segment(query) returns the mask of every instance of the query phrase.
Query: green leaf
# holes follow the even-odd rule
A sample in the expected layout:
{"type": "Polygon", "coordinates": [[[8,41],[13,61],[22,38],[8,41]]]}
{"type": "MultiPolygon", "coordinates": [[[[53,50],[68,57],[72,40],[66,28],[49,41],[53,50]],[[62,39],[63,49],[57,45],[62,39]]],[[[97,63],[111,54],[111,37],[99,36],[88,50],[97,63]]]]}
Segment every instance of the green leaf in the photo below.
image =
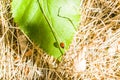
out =
{"type": "Polygon", "coordinates": [[[12,11],[15,22],[19,25],[21,30],[29,36],[32,41],[38,45],[46,52],[56,58],[60,58],[64,52],[68,49],[70,44],[77,29],[77,27],[79,23],[80,16],[79,12],[79,8],[80,0],[39,0],[13,0],[12,3],[12,11]],[[59,43],[63,43],[64,45],[63,47],[59,45],[61,44],[59,43]]]}

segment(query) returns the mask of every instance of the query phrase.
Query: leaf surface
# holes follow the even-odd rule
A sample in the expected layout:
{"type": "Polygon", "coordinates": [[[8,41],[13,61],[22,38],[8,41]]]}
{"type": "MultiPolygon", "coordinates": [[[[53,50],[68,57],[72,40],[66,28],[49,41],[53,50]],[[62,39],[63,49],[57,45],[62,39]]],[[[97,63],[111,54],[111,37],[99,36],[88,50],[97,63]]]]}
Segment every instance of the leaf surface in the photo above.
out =
{"type": "Polygon", "coordinates": [[[68,49],[71,42],[73,38],[74,34],[75,33],[79,22],[80,16],[79,8],[80,0],[39,0],[41,1],[35,0],[13,0],[12,5],[12,11],[15,22],[19,25],[21,30],[28,35],[31,40],[38,45],[46,52],[56,58],[58,58],[68,49]],[[61,42],[64,43],[64,47],[63,49],[60,45],[61,42]]]}

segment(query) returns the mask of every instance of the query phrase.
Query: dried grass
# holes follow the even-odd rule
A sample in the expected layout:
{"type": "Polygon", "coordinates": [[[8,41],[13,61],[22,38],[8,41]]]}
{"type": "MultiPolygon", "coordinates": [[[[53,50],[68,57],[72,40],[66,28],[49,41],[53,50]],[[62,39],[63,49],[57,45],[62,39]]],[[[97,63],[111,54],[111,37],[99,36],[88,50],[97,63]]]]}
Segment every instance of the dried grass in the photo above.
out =
{"type": "Polygon", "coordinates": [[[82,2],[80,6],[82,15],[79,29],[76,34],[70,48],[63,57],[63,58],[62,62],[58,62],[51,57],[49,56],[31,42],[27,36],[19,30],[19,27],[13,22],[13,18],[11,17],[10,6],[10,0],[1,0],[0,3],[0,80],[26,80],[26,79],[30,80],[34,79],[34,80],[38,79],[39,80],[120,80],[120,1],[118,0],[81,0],[81,3],[82,2]]]}

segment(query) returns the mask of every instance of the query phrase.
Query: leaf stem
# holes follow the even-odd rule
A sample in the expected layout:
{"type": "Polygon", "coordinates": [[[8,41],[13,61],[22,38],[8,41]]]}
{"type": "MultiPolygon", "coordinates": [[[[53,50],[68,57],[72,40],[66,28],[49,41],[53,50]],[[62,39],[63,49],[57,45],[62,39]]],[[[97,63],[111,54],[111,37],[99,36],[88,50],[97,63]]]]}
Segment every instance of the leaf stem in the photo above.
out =
{"type": "MultiPolygon", "coordinates": [[[[58,45],[59,45],[59,42],[58,40],[52,27],[54,27],[50,24],[49,20],[45,14],[40,4],[39,0],[37,0],[38,4],[40,9],[43,14],[44,17],[47,22],[52,33],[58,45]]],[[[63,53],[60,47],[61,46],[57,47],[59,48],[59,50],[63,56],[63,53]]]]}

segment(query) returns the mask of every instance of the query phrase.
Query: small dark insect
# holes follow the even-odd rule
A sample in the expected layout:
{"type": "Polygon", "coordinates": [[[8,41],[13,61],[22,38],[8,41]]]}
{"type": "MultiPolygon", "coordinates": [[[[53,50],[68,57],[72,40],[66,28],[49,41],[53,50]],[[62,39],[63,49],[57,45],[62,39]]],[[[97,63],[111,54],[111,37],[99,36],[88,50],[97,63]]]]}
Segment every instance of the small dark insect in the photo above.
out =
{"type": "Polygon", "coordinates": [[[65,46],[65,45],[62,41],[60,44],[61,49],[62,48],[66,47],[65,46]]]}

